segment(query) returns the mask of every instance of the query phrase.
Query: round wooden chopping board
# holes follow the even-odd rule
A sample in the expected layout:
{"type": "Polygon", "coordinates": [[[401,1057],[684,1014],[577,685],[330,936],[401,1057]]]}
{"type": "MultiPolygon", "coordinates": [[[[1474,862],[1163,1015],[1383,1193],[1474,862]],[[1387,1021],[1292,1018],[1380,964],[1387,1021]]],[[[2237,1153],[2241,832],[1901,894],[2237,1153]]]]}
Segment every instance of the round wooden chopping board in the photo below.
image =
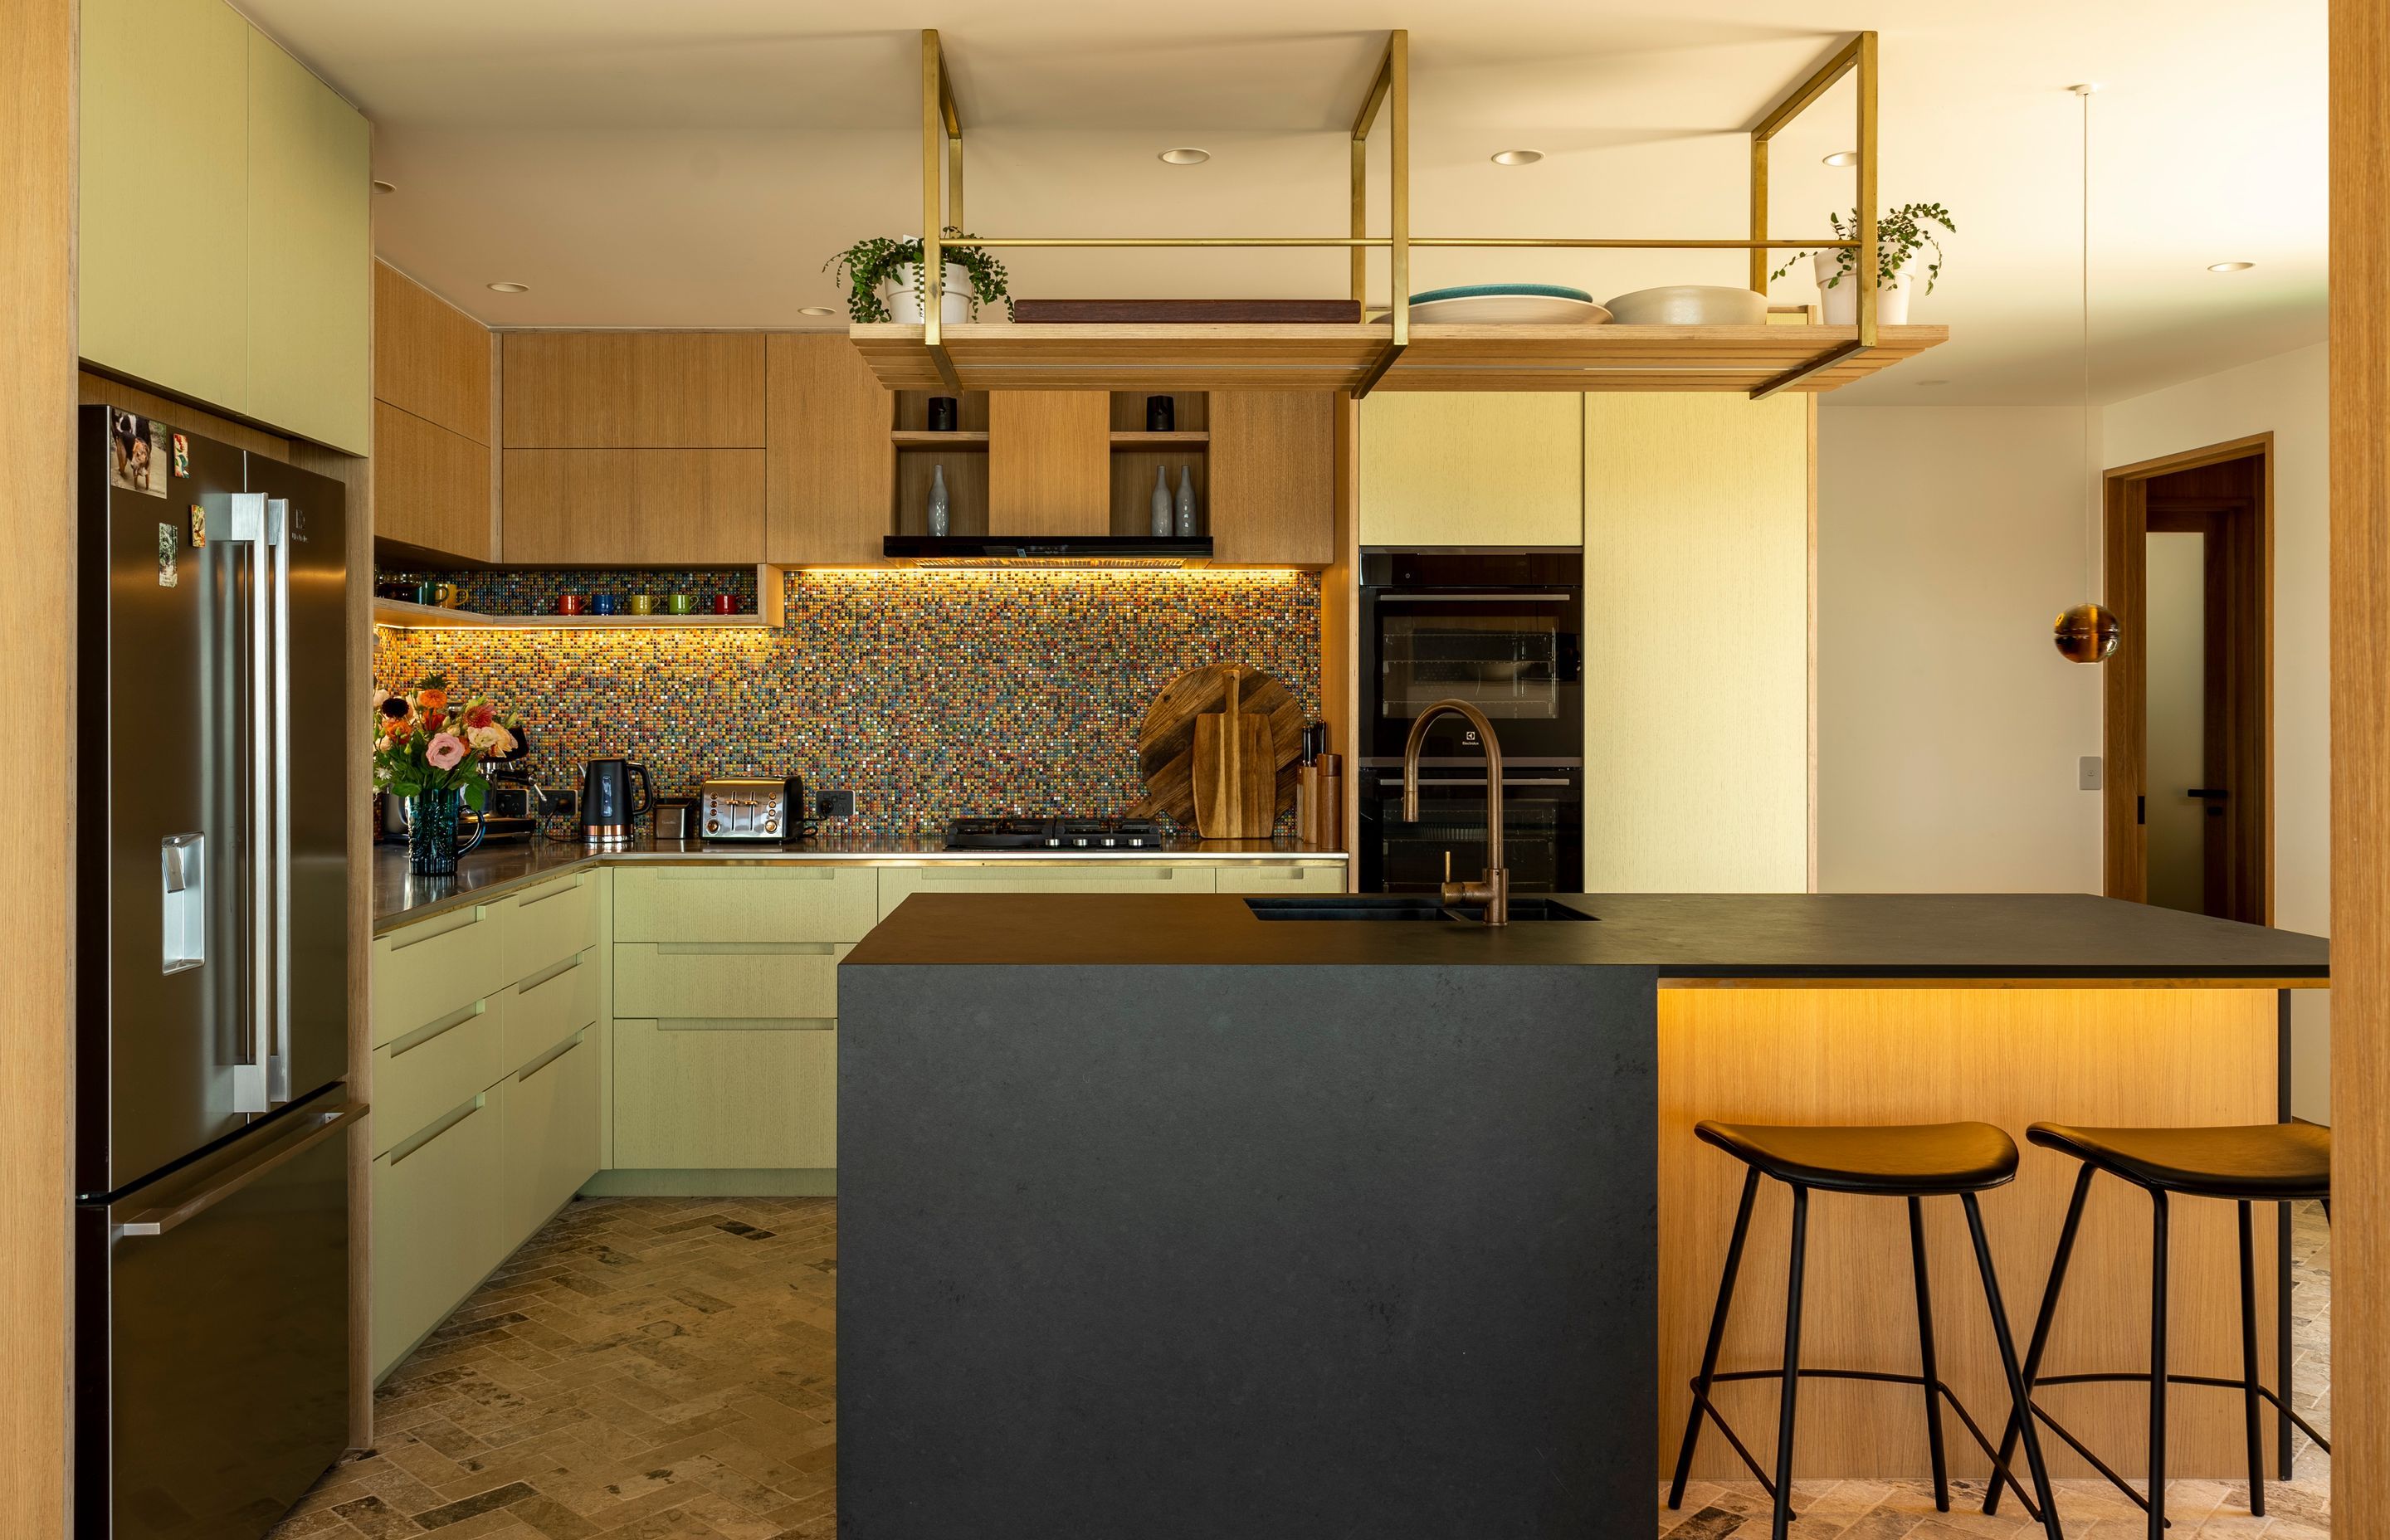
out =
{"type": "Polygon", "coordinates": [[[1145,718],[1137,738],[1138,765],[1147,792],[1131,815],[1168,817],[1186,833],[1197,828],[1191,771],[1196,716],[1225,710],[1230,677],[1239,681],[1240,712],[1266,717],[1270,724],[1278,775],[1276,812],[1291,811],[1295,801],[1304,720],[1299,705],[1282,682],[1262,671],[1244,664],[1219,663],[1199,666],[1176,676],[1157,695],[1145,718]]]}

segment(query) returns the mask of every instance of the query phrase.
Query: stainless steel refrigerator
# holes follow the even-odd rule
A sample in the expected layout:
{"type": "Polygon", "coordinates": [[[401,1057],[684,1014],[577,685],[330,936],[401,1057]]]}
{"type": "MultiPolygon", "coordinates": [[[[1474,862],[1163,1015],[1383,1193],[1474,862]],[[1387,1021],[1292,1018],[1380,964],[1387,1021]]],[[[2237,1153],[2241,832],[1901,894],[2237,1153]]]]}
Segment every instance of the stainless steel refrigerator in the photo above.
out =
{"type": "Polygon", "coordinates": [[[335,481],[111,407],[81,408],[78,764],[75,1495],[78,1535],[122,1540],[249,1540],[263,1534],[345,1448],[349,1386],[347,1140],[359,1110],[347,1096],[345,744],[357,728],[346,699],[344,488],[335,481]]]}

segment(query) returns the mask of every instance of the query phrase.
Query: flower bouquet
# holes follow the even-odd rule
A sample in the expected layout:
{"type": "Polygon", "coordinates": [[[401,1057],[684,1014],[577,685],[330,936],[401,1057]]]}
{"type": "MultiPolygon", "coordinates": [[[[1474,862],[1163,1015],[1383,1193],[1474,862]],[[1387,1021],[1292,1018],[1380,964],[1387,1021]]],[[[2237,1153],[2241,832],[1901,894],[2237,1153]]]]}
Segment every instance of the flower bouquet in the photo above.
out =
{"type": "Polygon", "coordinates": [[[463,804],[482,812],[487,794],[486,759],[513,753],[520,743],[513,729],[519,720],[505,717],[485,699],[476,696],[458,703],[451,702],[444,675],[426,674],[412,692],[376,691],[373,707],[373,778],[375,789],[407,800],[411,871],[425,874],[454,874],[458,855],[479,844],[482,828],[476,823],[470,839],[459,849],[456,835],[463,804]]]}

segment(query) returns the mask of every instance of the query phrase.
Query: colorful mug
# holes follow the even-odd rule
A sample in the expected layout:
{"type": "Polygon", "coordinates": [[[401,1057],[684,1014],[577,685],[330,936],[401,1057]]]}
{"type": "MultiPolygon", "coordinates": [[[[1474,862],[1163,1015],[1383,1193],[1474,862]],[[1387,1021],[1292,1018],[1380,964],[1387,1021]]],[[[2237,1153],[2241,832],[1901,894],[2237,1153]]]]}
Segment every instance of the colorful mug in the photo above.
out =
{"type": "Polygon", "coordinates": [[[611,616],[620,612],[620,605],[616,597],[610,594],[598,594],[593,597],[590,608],[593,614],[603,616],[611,616]]]}
{"type": "Polygon", "coordinates": [[[737,598],[729,593],[722,593],[715,596],[713,601],[713,612],[717,615],[726,616],[738,614],[739,610],[737,598]]]}
{"type": "Polygon", "coordinates": [[[652,597],[649,595],[642,593],[631,597],[629,603],[629,612],[634,615],[644,616],[652,614],[654,607],[652,597]]]}
{"type": "Polygon", "coordinates": [[[675,615],[687,615],[694,612],[695,603],[693,596],[687,593],[675,593],[668,597],[669,612],[675,615]]]}
{"type": "Polygon", "coordinates": [[[580,615],[585,613],[585,601],[581,596],[568,593],[559,597],[555,602],[555,613],[561,615],[580,615]]]}

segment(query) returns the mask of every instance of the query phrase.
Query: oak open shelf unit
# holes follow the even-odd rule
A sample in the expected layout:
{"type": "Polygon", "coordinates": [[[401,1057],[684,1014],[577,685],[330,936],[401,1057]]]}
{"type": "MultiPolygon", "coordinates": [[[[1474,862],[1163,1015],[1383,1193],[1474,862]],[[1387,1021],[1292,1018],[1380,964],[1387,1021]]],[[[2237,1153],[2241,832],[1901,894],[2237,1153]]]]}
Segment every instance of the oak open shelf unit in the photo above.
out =
{"type": "MultiPolygon", "coordinates": [[[[949,503],[949,533],[957,538],[1021,533],[990,526],[989,456],[993,454],[1050,455],[1056,445],[1022,446],[994,442],[986,391],[945,390],[932,369],[892,391],[893,506],[887,533],[901,537],[928,537],[927,506],[934,474],[942,468],[949,503]],[[942,395],[957,398],[958,428],[948,431],[927,429],[929,401],[942,395]]],[[[1150,538],[1150,497],[1157,473],[1165,475],[1174,494],[1183,468],[1196,493],[1201,530],[1209,533],[1209,396],[1206,391],[1181,388],[1174,381],[1110,391],[1101,444],[1088,439],[1083,447],[1108,458],[1108,533],[1120,538],[1150,538]],[[1144,430],[1149,396],[1171,396],[1175,427],[1166,432],[1144,430]]]]}
{"type": "Polygon", "coordinates": [[[374,627],[392,630],[546,630],[568,631],[663,630],[738,631],[777,630],[784,623],[784,568],[767,564],[757,567],[756,610],[729,616],[712,613],[630,615],[494,614],[378,597],[373,599],[372,617],[374,627]]]}
{"type": "Polygon", "coordinates": [[[1878,33],[1856,32],[1749,128],[1749,236],[1733,237],[1472,237],[1413,235],[1409,221],[1410,85],[1407,31],[1395,29],[1353,123],[1348,236],[1240,237],[964,237],[964,129],[937,32],[922,32],[922,217],[926,324],[857,324],[848,334],[878,379],[890,390],[1135,390],[1150,380],[1200,390],[1346,391],[1358,398],[1376,389],[1453,391],[1741,391],[1756,400],[1782,391],[1830,391],[1940,344],[1947,327],[1880,326],[1875,284],[1859,287],[1854,327],[1412,326],[1408,293],[1412,249],[1738,250],[1748,255],[1750,289],[1765,293],[1770,253],[1796,248],[1849,251],[1857,275],[1878,270],[1878,33]],[[1367,307],[1369,252],[1388,252],[1390,307],[1383,321],[1321,325],[944,325],[940,314],[947,246],[986,249],[1342,249],[1349,255],[1351,298],[1367,307]],[[1850,236],[1782,237],[1768,232],[1768,156],[1771,140],[1845,74],[1857,72],[1856,228],[1850,236]],[[1368,233],[1368,142],[1382,112],[1390,131],[1390,223],[1386,235],[1368,233]]]}

